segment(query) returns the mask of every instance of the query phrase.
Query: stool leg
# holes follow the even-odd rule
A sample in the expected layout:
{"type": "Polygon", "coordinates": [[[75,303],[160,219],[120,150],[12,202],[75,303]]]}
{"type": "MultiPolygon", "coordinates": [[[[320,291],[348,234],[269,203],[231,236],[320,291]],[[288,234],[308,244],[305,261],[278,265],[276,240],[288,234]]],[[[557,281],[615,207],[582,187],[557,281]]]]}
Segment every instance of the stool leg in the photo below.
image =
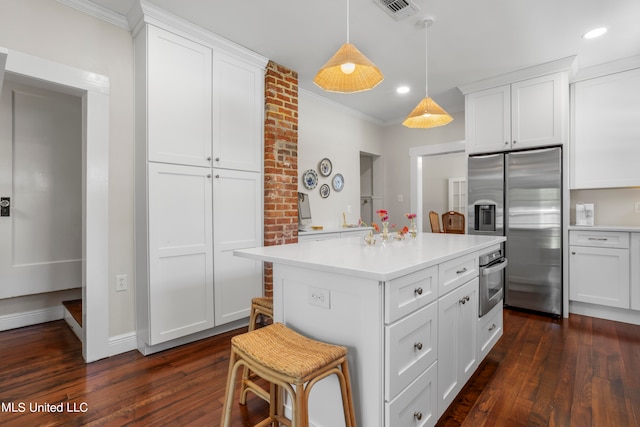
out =
{"type": "MultiPolygon", "coordinates": [[[[248,390],[246,386],[246,382],[249,378],[251,374],[249,369],[245,366],[243,370],[240,395],[239,402],[242,405],[246,405],[248,390]]],[[[248,329],[249,332],[254,330],[257,320],[257,316],[258,314],[255,306],[252,304],[248,329]]]]}
{"type": "Polygon", "coordinates": [[[232,348],[230,356],[229,368],[226,387],[225,398],[223,406],[221,423],[221,427],[228,427],[230,424],[230,418],[232,410],[232,406],[234,394],[236,371],[237,371],[236,360],[236,353],[232,348]]]}
{"type": "Polygon", "coordinates": [[[341,374],[339,375],[340,383],[342,389],[343,411],[344,409],[345,421],[346,427],[356,427],[355,412],[353,402],[352,390],[350,380],[348,364],[346,358],[341,365],[341,374]]]}

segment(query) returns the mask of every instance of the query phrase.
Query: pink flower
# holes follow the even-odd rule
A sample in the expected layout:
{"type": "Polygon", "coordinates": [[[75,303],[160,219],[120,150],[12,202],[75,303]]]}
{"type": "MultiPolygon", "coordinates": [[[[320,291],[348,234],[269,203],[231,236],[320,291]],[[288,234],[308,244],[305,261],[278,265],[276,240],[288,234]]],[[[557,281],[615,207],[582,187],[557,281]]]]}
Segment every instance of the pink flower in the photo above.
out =
{"type": "Polygon", "coordinates": [[[417,215],[414,213],[408,213],[404,215],[409,219],[413,219],[416,218],[417,215]]]}

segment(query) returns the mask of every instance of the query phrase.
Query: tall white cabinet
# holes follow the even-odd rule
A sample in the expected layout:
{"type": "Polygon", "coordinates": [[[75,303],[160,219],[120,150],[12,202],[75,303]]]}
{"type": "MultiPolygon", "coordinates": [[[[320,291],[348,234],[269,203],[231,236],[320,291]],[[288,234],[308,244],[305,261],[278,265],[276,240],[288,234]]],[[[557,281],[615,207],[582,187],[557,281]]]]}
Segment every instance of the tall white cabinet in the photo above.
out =
{"type": "Polygon", "coordinates": [[[161,23],[155,17],[144,14],[134,33],[136,136],[135,156],[136,290],[138,348],[145,354],[227,330],[249,316],[251,298],[262,294],[262,262],[233,257],[232,250],[262,246],[263,178],[262,172],[264,81],[265,59],[217,37],[183,23],[177,26],[161,23]]]}
{"type": "Polygon", "coordinates": [[[465,85],[459,88],[465,96],[465,140],[468,153],[486,153],[565,144],[568,139],[569,117],[569,83],[575,58],[571,57],[465,85]]]}

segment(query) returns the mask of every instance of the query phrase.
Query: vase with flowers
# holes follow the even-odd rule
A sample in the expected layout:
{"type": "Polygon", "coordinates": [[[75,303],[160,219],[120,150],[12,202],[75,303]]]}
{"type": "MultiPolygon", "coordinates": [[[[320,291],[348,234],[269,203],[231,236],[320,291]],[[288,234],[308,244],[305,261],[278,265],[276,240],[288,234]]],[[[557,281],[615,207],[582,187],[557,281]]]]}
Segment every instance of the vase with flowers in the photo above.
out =
{"type": "Polygon", "coordinates": [[[409,219],[410,225],[409,223],[408,231],[412,238],[416,238],[417,236],[417,229],[415,221],[415,219],[417,215],[414,213],[408,213],[404,215],[409,219]]]}
{"type": "Polygon", "coordinates": [[[390,238],[389,232],[388,211],[383,209],[376,211],[380,219],[382,226],[382,231],[380,232],[382,241],[385,242],[390,238]]]}

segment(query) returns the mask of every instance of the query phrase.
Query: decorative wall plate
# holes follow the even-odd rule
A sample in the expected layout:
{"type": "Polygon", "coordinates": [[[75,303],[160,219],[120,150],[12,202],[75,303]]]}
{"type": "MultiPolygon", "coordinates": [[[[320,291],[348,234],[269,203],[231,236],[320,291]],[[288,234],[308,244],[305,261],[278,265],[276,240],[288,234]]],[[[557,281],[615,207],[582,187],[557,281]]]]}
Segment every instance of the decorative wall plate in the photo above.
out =
{"type": "Polygon", "coordinates": [[[326,198],[329,196],[330,192],[330,188],[328,184],[323,184],[320,188],[320,194],[322,198],[326,198]]]}
{"type": "Polygon", "coordinates": [[[344,187],[344,177],[340,174],[336,174],[333,178],[332,182],[333,188],[337,192],[341,191],[344,187]]]}
{"type": "Polygon", "coordinates": [[[318,182],[318,176],[314,169],[310,169],[308,170],[307,170],[303,173],[302,178],[303,184],[306,189],[311,190],[315,188],[318,182]]]}
{"type": "Polygon", "coordinates": [[[332,165],[331,161],[327,158],[323,158],[320,162],[318,167],[319,171],[322,176],[327,177],[331,175],[332,169],[332,165]]]}

